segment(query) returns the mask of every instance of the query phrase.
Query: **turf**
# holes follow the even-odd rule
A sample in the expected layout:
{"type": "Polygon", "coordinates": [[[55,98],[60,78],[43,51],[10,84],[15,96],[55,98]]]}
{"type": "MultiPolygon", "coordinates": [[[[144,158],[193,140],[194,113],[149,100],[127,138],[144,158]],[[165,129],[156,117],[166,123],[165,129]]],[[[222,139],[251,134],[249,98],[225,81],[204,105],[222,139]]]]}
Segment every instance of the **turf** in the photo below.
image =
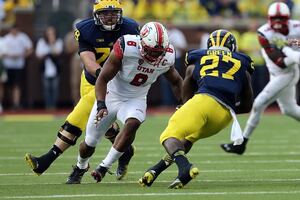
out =
{"type": "MultiPolygon", "coordinates": [[[[250,141],[245,155],[241,156],[224,153],[218,145],[229,141],[229,127],[215,136],[197,142],[188,157],[200,170],[200,175],[182,190],[171,190],[166,188],[177,175],[177,169],[175,165],[166,170],[150,188],[142,188],[136,183],[145,170],[157,161],[165,154],[159,143],[159,135],[166,125],[169,116],[149,116],[138,132],[135,143],[136,149],[136,154],[131,162],[127,176],[121,181],[116,181],[114,176],[107,175],[101,183],[96,184],[88,173],[84,176],[82,185],[68,185],[64,184],[73,164],[76,163],[78,145],[70,149],[59,158],[46,173],[41,176],[33,175],[25,163],[23,158],[25,153],[29,152],[38,155],[48,151],[56,137],[56,132],[64,119],[47,117],[4,118],[0,119],[0,199],[119,199],[128,199],[132,200],[149,199],[153,200],[162,199],[182,200],[197,199],[213,200],[230,199],[237,199],[292,200],[299,199],[300,195],[299,185],[300,181],[300,138],[299,123],[285,116],[274,114],[267,114],[262,117],[261,122],[250,141]]],[[[95,168],[109,150],[111,144],[104,138],[91,161],[91,169],[95,168]]],[[[244,126],[247,115],[239,117],[241,125],[244,126]]],[[[117,167],[113,165],[113,170],[117,167]]]]}

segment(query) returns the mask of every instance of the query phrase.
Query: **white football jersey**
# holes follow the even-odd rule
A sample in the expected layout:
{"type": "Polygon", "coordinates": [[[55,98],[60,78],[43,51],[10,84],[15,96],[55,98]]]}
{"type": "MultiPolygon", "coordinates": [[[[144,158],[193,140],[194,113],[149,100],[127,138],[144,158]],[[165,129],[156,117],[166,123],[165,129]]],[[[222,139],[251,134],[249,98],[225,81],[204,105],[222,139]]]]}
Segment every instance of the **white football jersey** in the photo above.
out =
{"type": "MultiPolygon", "coordinates": [[[[276,32],[272,29],[268,23],[265,24],[261,26],[258,30],[258,32],[262,33],[266,38],[269,42],[270,44],[274,43],[275,40],[280,39],[284,39],[286,40],[292,38],[300,38],[300,21],[296,20],[289,20],[288,24],[289,32],[286,36],[280,33],[276,32]]],[[[280,73],[285,73],[291,69],[287,68],[283,69],[277,66],[267,55],[264,49],[262,49],[262,54],[266,62],[266,65],[271,73],[274,75],[280,73]]]]}
{"type": "Polygon", "coordinates": [[[149,63],[141,56],[140,49],[140,37],[137,35],[124,35],[124,41],[125,47],[123,51],[122,68],[116,75],[108,84],[108,91],[125,98],[145,98],[152,83],[154,83],[160,75],[168,71],[170,67],[174,65],[175,61],[175,51],[173,46],[169,44],[169,48],[164,57],[157,63],[153,64],[149,63]]]}

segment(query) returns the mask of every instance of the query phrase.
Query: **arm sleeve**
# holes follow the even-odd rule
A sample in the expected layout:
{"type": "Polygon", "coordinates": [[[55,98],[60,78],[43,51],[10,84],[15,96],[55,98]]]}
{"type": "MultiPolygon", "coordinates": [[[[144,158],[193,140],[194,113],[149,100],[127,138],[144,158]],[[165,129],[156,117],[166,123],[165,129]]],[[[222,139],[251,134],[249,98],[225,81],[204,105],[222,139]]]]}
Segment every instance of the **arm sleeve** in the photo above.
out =
{"type": "Polygon", "coordinates": [[[120,37],[115,43],[113,47],[113,49],[117,58],[121,60],[122,58],[123,60],[123,55],[125,50],[125,46],[124,37],[120,37]]]}
{"type": "Polygon", "coordinates": [[[79,47],[78,53],[80,54],[81,52],[88,51],[94,52],[96,54],[95,50],[91,44],[85,40],[81,33],[79,29],[76,29],[74,32],[74,38],[78,41],[79,47]]]}
{"type": "Polygon", "coordinates": [[[298,51],[296,51],[291,48],[287,46],[282,49],[283,52],[286,56],[285,60],[284,58],[284,62],[285,62],[287,66],[293,63],[293,62],[299,64],[300,64],[300,52],[298,51]]]}
{"type": "Polygon", "coordinates": [[[281,68],[286,68],[287,66],[285,65],[284,58],[286,57],[284,53],[279,49],[276,48],[276,47],[269,43],[268,39],[260,32],[258,32],[258,38],[260,45],[264,48],[266,53],[271,60],[278,66],[281,68]]]}

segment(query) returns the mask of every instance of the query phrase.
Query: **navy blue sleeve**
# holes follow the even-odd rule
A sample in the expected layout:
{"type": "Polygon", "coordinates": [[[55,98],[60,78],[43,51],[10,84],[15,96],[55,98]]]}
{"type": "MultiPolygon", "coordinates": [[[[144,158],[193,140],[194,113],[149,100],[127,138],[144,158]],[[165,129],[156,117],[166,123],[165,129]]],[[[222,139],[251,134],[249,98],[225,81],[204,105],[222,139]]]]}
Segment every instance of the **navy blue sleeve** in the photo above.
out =
{"type": "Polygon", "coordinates": [[[250,74],[254,74],[253,73],[255,69],[254,67],[254,63],[253,61],[248,55],[241,53],[239,53],[243,60],[243,64],[244,64],[247,70],[250,74]]]}
{"type": "Polygon", "coordinates": [[[186,54],[185,59],[185,65],[186,67],[194,63],[195,61],[194,51],[192,49],[190,52],[189,50],[186,54]]]}
{"type": "Polygon", "coordinates": [[[138,23],[134,20],[130,18],[124,17],[123,20],[123,29],[126,30],[126,34],[137,35],[139,35],[140,31],[140,28],[138,23]]]}
{"type": "Polygon", "coordinates": [[[86,38],[87,33],[86,28],[84,23],[85,21],[83,22],[79,22],[81,23],[76,24],[76,29],[74,33],[76,41],[77,39],[79,46],[78,54],[79,53],[86,51],[90,51],[96,53],[94,47],[93,49],[93,45],[89,43],[89,42],[86,38]]]}

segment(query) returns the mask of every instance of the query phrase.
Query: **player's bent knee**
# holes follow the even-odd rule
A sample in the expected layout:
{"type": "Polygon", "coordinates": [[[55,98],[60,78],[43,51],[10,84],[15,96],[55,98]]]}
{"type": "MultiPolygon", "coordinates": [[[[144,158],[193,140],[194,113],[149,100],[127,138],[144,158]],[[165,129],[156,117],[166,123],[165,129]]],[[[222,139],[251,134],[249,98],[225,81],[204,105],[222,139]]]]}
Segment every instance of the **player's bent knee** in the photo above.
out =
{"type": "Polygon", "coordinates": [[[253,110],[257,112],[261,111],[262,109],[263,111],[263,102],[259,100],[255,100],[253,104],[253,110]]]}
{"type": "Polygon", "coordinates": [[[82,158],[86,158],[92,156],[95,151],[95,148],[97,147],[93,147],[88,145],[83,141],[80,145],[79,152],[80,150],[80,155],[82,158]]]}
{"type": "Polygon", "coordinates": [[[131,118],[127,120],[125,124],[130,131],[136,131],[139,127],[141,124],[142,123],[138,120],[133,118],[131,118]]]}
{"type": "Polygon", "coordinates": [[[68,122],[66,122],[61,126],[61,130],[58,132],[57,137],[61,139],[64,142],[70,145],[75,145],[78,138],[81,136],[82,132],[78,127],[72,125],[68,122]]]}

